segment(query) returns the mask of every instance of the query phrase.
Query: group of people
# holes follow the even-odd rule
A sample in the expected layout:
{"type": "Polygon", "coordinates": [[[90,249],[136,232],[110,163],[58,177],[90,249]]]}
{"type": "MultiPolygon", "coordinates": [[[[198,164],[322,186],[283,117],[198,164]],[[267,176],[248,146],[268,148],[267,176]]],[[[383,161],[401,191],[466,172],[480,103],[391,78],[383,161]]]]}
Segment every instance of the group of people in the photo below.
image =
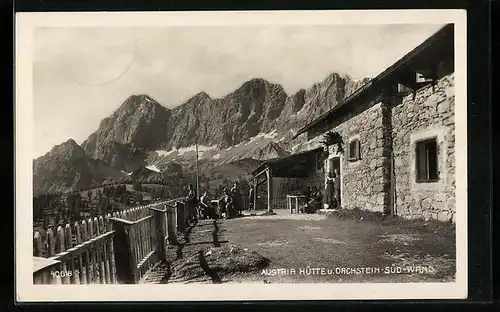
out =
{"type": "Polygon", "coordinates": [[[306,200],[306,204],[302,207],[301,211],[304,213],[313,213],[320,209],[323,203],[328,205],[328,208],[335,208],[339,209],[341,207],[340,194],[340,174],[338,169],[335,169],[333,173],[328,174],[325,180],[325,190],[324,197],[315,185],[311,189],[309,186],[303,194],[306,200]]]}
{"type": "MultiPolygon", "coordinates": [[[[186,200],[188,207],[191,211],[194,219],[200,218],[205,219],[216,219],[222,217],[228,219],[237,217],[242,215],[241,210],[242,212],[243,206],[242,197],[237,183],[236,181],[231,189],[227,188],[227,187],[223,189],[222,196],[218,198],[217,206],[213,205],[211,196],[209,191],[205,190],[202,196],[198,199],[195,191],[192,185],[188,185],[188,194],[186,200]]],[[[253,186],[251,186],[249,191],[250,203],[250,207],[252,206],[253,198],[253,186]]]]}

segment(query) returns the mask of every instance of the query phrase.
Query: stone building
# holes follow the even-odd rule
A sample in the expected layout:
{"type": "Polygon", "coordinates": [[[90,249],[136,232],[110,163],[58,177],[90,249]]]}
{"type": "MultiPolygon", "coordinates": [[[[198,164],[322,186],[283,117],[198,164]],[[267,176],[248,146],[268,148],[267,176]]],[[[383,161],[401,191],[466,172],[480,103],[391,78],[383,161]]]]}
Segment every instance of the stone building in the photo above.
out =
{"type": "MultiPolygon", "coordinates": [[[[309,155],[315,159],[324,159],[322,171],[324,175],[336,168],[340,171],[341,207],[349,209],[356,208],[396,215],[408,218],[436,219],[442,221],[455,221],[455,167],[454,148],[455,136],[454,111],[454,24],[448,24],[354,93],[327,112],[298,131],[295,137],[306,134],[307,142],[300,147],[301,155],[309,155]],[[339,134],[342,141],[339,148],[335,143],[324,149],[323,156],[318,156],[318,148],[322,148],[321,142],[327,132],[339,134]]],[[[280,162],[275,160],[259,166],[259,174],[269,168],[271,181],[273,167],[279,167],[280,162]]],[[[302,176],[312,173],[309,165],[309,170],[302,171],[302,176]]],[[[267,189],[272,194],[272,182],[267,189]]],[[[319,171],[314,167],[314,176],[319,171]]]]}

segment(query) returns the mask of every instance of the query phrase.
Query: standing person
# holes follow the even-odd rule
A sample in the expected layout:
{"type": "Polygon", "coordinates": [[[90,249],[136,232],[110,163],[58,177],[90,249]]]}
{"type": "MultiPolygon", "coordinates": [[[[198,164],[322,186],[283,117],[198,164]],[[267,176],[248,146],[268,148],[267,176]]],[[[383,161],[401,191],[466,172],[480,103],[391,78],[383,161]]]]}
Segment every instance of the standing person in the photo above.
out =
{"type": "Polygon", "coordinates": [[[211,208],[210,204],[210,200],[209,196],[208,191],[204,191],[204,192],[200,199],[200,205],[201,214],[202,218],[212,218],[212,215],[210,210],[211,208]]]}
{"type": "Polygon", "coordinates": [[[187,203],[189,211],[191,215],[192,220],[190,221],[196,221],[197,219],[197,211],[196,207],[197,203],[197,195],[194,189],[192,184],[189,184],[188,189],[187,203]]]}
{"type": "Polygon", "coordinates": [[[240,211],[241,209],[241,196],[237,181],[236,183],[235,181],[231,190],[231,193],[233,197],[234,206],[237,211],[240,211]]]}
{"type": "Polygon", "coordinates": [[[249,205],[248,209],[249,211],[254,210],[254,186],[252,185],[250,185],[249,196],[249,205]]]}
{"type": "Polygon", "coordinates": [[[336,208],[339,209],[341,208],[340,188],[340,173],[338,169],[335,169],[334,172],[335,175],[334,180],[334,196],[336,203],[336,208]]]}
{"type": "Polygon", "coordinates": [[[229,219],[234,217],[236,215],[235,210],[234,204],[233,197],[229,190],[226,187],[224,190],[224,194],[222,198],[225,214],[225,219],[229,219]]]}
{"type": "Polygon", "coordinates": [[[325,203],[328,204],[328,208],[333,208],[334,196],[334,179],[332,173],[328,173],[328,176],[326,177],[325,184],[325,203]]]}

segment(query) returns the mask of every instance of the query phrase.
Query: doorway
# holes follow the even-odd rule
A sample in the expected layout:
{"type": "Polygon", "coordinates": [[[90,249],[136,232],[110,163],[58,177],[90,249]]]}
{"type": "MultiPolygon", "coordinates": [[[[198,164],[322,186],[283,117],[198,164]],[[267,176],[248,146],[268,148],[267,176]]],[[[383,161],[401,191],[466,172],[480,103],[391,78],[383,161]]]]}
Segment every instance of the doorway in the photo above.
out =
{"type": "Polygon", "coordinates": [[[340,157],[334,157],[329,159],[328,174],[331,174],[334,179],[335,183],[334,188],[334,197],[336,201],[336,207],[338,210],[341,206],[342,200],[342,180],[341,161],[340,157]]]}

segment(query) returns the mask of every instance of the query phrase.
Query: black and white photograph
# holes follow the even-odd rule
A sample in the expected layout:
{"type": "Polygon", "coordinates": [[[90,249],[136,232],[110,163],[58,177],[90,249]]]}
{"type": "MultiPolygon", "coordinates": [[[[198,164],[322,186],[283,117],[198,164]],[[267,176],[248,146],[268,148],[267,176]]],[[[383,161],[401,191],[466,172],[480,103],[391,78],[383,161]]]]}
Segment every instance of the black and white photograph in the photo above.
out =
{"type": "Polygon", "coordinates": [[[393,11],[184,12],[100,13],[25,13],[16,17],[16,271],[18,300],[36,301],[109,300],[240,300],[465,298],[467,294],[467,200],[466,45],[465,12],[459,10],[393,11]]]}

